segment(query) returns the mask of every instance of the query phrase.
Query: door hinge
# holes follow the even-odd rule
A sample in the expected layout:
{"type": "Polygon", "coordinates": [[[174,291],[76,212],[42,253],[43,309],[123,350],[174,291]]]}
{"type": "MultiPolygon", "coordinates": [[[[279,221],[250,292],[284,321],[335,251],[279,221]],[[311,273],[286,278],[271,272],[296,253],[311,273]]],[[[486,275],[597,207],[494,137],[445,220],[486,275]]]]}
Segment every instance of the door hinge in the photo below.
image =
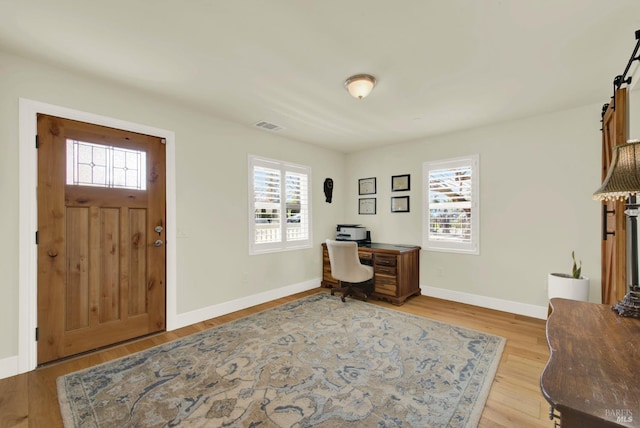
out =
{"type": "Polygon", "coordinates": [[[37,150],[39,147],[39,137],[37,134],[35,137],[35,146],[37,150]]]}
{"type": "Polygon", "coordinates": [[[37,230],[35,233],[35,244],[38,245],[39,243],[39,233],[37,230]]]}
{"type": "Polygon", "coordinates": [[[37,326],[35,329],[35,341],[38,341],[39,339],[39,329],[37,326]]]}

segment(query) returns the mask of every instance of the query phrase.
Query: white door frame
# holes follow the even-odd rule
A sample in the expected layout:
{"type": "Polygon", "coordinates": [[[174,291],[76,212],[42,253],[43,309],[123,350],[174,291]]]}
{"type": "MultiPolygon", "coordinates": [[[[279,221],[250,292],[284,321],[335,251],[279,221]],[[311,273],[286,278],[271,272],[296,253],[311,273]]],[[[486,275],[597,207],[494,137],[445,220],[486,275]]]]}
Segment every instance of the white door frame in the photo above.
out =
{"type": "Polygon", "coordinates": [[[35,233],[37,229],[37,151],[35,147],[35,136],[37,132],[37,114],[40,113],[160,137],[166,141],[166,244],[166,322],[167,332],[176,328],[177,303],[176,296],[176,211],[175,178],[175,134],[171,131],[53,105],[27,99],[19,98],[19,279],[18,374],[35,369],[37,365],[37,343],[35,339],[35,330],[37,326],[37,247],[35,243],[35,233]]]}

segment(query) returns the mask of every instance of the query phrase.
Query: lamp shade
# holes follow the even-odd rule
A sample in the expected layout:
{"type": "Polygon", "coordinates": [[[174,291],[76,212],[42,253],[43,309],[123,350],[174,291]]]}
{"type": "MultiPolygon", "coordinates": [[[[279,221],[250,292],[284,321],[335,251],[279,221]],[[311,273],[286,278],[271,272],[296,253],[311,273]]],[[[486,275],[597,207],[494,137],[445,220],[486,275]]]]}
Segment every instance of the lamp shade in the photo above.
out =
{"type": "Polygon", "coordinates": [[[640,193],[640,140],[633,140],[615,147],[611,163],[606,177],[601,187],[593,194],[593,198],[597,200],[623,200],[630,196],[640,193]]]}
{"type": "Polygon", "coordinates": [[[372,90],[375,85],[376,80],[373,76],[366,74],[360,74],[352,76],[345,81],[345,85],[348,91],[352,96],[356,98],[361,99],[367,96],[372,90]]]}

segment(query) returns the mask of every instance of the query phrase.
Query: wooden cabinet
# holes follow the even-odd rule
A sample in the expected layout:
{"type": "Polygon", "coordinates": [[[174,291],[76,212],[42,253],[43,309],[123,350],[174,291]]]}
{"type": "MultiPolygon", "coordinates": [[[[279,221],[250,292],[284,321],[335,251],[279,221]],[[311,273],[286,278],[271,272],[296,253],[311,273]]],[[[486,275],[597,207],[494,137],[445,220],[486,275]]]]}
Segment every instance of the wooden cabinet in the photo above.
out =
{"type": "MultiPolygon", "coordinates": [[[[377,243],[372,243],[358,248],[361,263],[373,266],[374,270],[374,291],[371,297],[388,300],[394,304],[401,305],[408,297],[421,294],[419,283],[419,264],[420,246],[406,246],[377,243]]],[[[331,268],[326,244],[323,242],[323,271],[322,286],[329,288],[338,287],[338,281],[331,276],[331,268]]]]}
{"type": "Polygon", "coordinates": [[[550,358],[542,374],[540,384],[543,395],[551,405],[551,413],[560,419],[562,428],[640,427],[640,384],[637,377],[640,370],[640,348],[637,343],[640,336],[640,319],[621,317],[611,310],[612,306],[555,298],[551,302],[552,312],[547,322],[547,337],[550,349],[550,358]]]}

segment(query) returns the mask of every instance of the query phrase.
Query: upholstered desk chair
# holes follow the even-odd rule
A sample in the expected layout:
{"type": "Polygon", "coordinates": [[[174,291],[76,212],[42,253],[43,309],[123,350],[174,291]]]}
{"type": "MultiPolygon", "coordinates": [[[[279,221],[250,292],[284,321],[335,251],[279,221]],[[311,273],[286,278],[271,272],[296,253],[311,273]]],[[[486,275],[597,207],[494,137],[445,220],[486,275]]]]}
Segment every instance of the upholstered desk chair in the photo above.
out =
{"type": "Polygon", "coordinates": [[[331,288],[331,296],[336,291],[343,292],[341,299],[344,303],[347,296],[358,296],[362,298],[366,301],[372,289],[372,285],[371,280],[374,274],[373,267],[361,264],[358,254],[358,250],[357,243],[352,241],[336,241],[327,239],[326,243],[329,255],[332,277],[339,281],[339,288],[331,288]]]}

